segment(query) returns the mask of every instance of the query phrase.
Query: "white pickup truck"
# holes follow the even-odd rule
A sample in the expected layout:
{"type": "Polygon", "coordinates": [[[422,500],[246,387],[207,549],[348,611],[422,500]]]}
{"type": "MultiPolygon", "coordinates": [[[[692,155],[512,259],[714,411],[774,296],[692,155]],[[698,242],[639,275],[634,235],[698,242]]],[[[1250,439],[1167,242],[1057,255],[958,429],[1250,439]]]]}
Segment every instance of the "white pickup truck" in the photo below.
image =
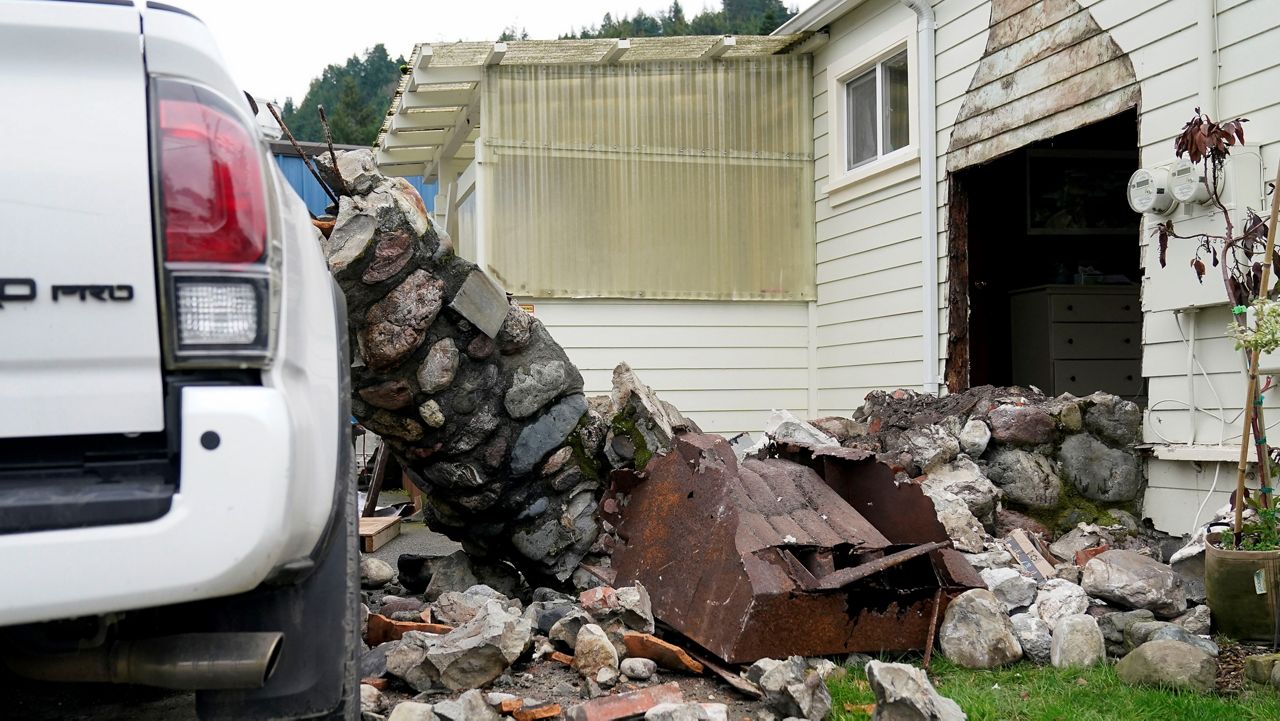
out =
{"type": "Polygon", "coordinates": [[[136,683],[194,690],[201,718],[357,718],[358,604],[344,302],[326,267],[305,207],[273,163],[248,101],[230,78],[205,26],[182,9],[143,0],[0,0],[0,446],[0,661],[12,673],[43,680],[136,683]]]}

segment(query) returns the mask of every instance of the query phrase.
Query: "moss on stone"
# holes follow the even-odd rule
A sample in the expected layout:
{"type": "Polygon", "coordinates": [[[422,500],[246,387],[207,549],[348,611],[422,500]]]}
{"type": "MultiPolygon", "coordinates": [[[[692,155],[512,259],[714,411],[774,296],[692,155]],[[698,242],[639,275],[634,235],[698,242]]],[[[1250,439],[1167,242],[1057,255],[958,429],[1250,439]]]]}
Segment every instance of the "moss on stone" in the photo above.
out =
{"type": "Polygon", "coordinates": [[[571,450],[574,461],[584,476],[598,483],[601,479],[598,459],[593,455],[587,452],[582,439],[582,433],[587,427],[589,423],[590,413],[583,415],[579,422],[566,441],[571,450]]]}
{"type": "Polygon", "coordinates": [[[649,448],[644,436],[634,418],[634,411],[628,407],[615,414],[611,422],[612,429],[616,435],[623,435],[631,439],[635,450],[633,460],[635,469],[639,471],[644,469],[652,458],[654,454],[649,448]]]}
{"type": "Polygon", "coordinates": [[[1023,508],[1017,509],[1043,524],[1053,531],[1060,533],[1068,531],[1081,522],[1103,525],[1120,525],[1120,520],[1109,512],[1113,509],[1118,509],[1133,513],[1137,512],[1134,502],[1110,504],[1093,500],[1082,496],[1070,483],[1064,483],[1058,504],[1052,508],[1042,509],[1023,508]]]}

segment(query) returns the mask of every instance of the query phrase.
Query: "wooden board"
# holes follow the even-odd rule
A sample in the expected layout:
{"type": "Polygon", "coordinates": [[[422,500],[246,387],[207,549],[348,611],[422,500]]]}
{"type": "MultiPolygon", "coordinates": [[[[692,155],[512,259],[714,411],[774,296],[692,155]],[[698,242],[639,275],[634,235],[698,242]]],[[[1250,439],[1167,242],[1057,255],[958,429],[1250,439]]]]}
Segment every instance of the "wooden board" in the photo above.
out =
{"type": "Polygon", "coordinates": [[[400,524],[401,520],[397,515],[388,517],[368,517],[359,519],[359,533],[361,541],[361,550],[366,553],[371,553],[384,545],[400,533],[400,524]]]}

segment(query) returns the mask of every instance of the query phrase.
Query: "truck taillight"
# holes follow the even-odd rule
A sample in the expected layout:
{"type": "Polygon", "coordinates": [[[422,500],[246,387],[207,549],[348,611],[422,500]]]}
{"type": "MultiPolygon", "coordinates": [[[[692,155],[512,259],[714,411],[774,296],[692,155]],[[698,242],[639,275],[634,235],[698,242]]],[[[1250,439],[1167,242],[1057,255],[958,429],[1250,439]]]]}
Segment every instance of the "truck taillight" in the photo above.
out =
{"type": "Polygon", "coordinates": [[[270,255],[268,202],[264,171],[256,138],[228,101],[208,88],[174,79],[157,77],[152,82],[152,105],[158,246],[163,257],[162,286],[165,290],[164,319],[169,364],[178,367],[249,367],[265,365],[271,351],[272,265],[270,255]]]}

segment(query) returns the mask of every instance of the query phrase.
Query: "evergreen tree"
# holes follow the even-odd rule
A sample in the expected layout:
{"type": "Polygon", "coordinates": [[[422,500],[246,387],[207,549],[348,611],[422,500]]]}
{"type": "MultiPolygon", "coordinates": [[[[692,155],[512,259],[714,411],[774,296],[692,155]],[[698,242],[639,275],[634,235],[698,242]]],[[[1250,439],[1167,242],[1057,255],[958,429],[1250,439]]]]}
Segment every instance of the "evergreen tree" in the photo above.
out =
{"type": "Polygon", "coordinates": [[[678,0],[674,0],[667,12],[660,14],[659,18],[663,36],[680,36],[689,34],[689,23],[685,18],[683,9],[678,0]]]}
{"type": "Polygon", "coordinates": [[[668,9],[652,16],[639,9],[634,16],[624,16],[616,20],[609,12],[605,14],[599,26],[587,26],[576,32],[572,31],[560,38],[613,38],[694,35],[750,34],[769,34],[797,12],[784,6],[781,0],[723,0],[719,10],[705,10],[687,21],[682,6],[675,0],[668,9]]]}
{"type": "Polygon", "coordinates": [[[392,59],[381,43],[365,51],[364,56],[354,55],[341,65],[332,64],[325,68],[318,78],[313,79],[306,95],[296,107],[289,98],[282,111],[283,119],[298,140],[322,141],[324,137],[316,106],[323,105],[328,116],[335,143],[369,145],[374,142],[401,75],[401,67],[405,62],[403,57],[392,59]]]}

